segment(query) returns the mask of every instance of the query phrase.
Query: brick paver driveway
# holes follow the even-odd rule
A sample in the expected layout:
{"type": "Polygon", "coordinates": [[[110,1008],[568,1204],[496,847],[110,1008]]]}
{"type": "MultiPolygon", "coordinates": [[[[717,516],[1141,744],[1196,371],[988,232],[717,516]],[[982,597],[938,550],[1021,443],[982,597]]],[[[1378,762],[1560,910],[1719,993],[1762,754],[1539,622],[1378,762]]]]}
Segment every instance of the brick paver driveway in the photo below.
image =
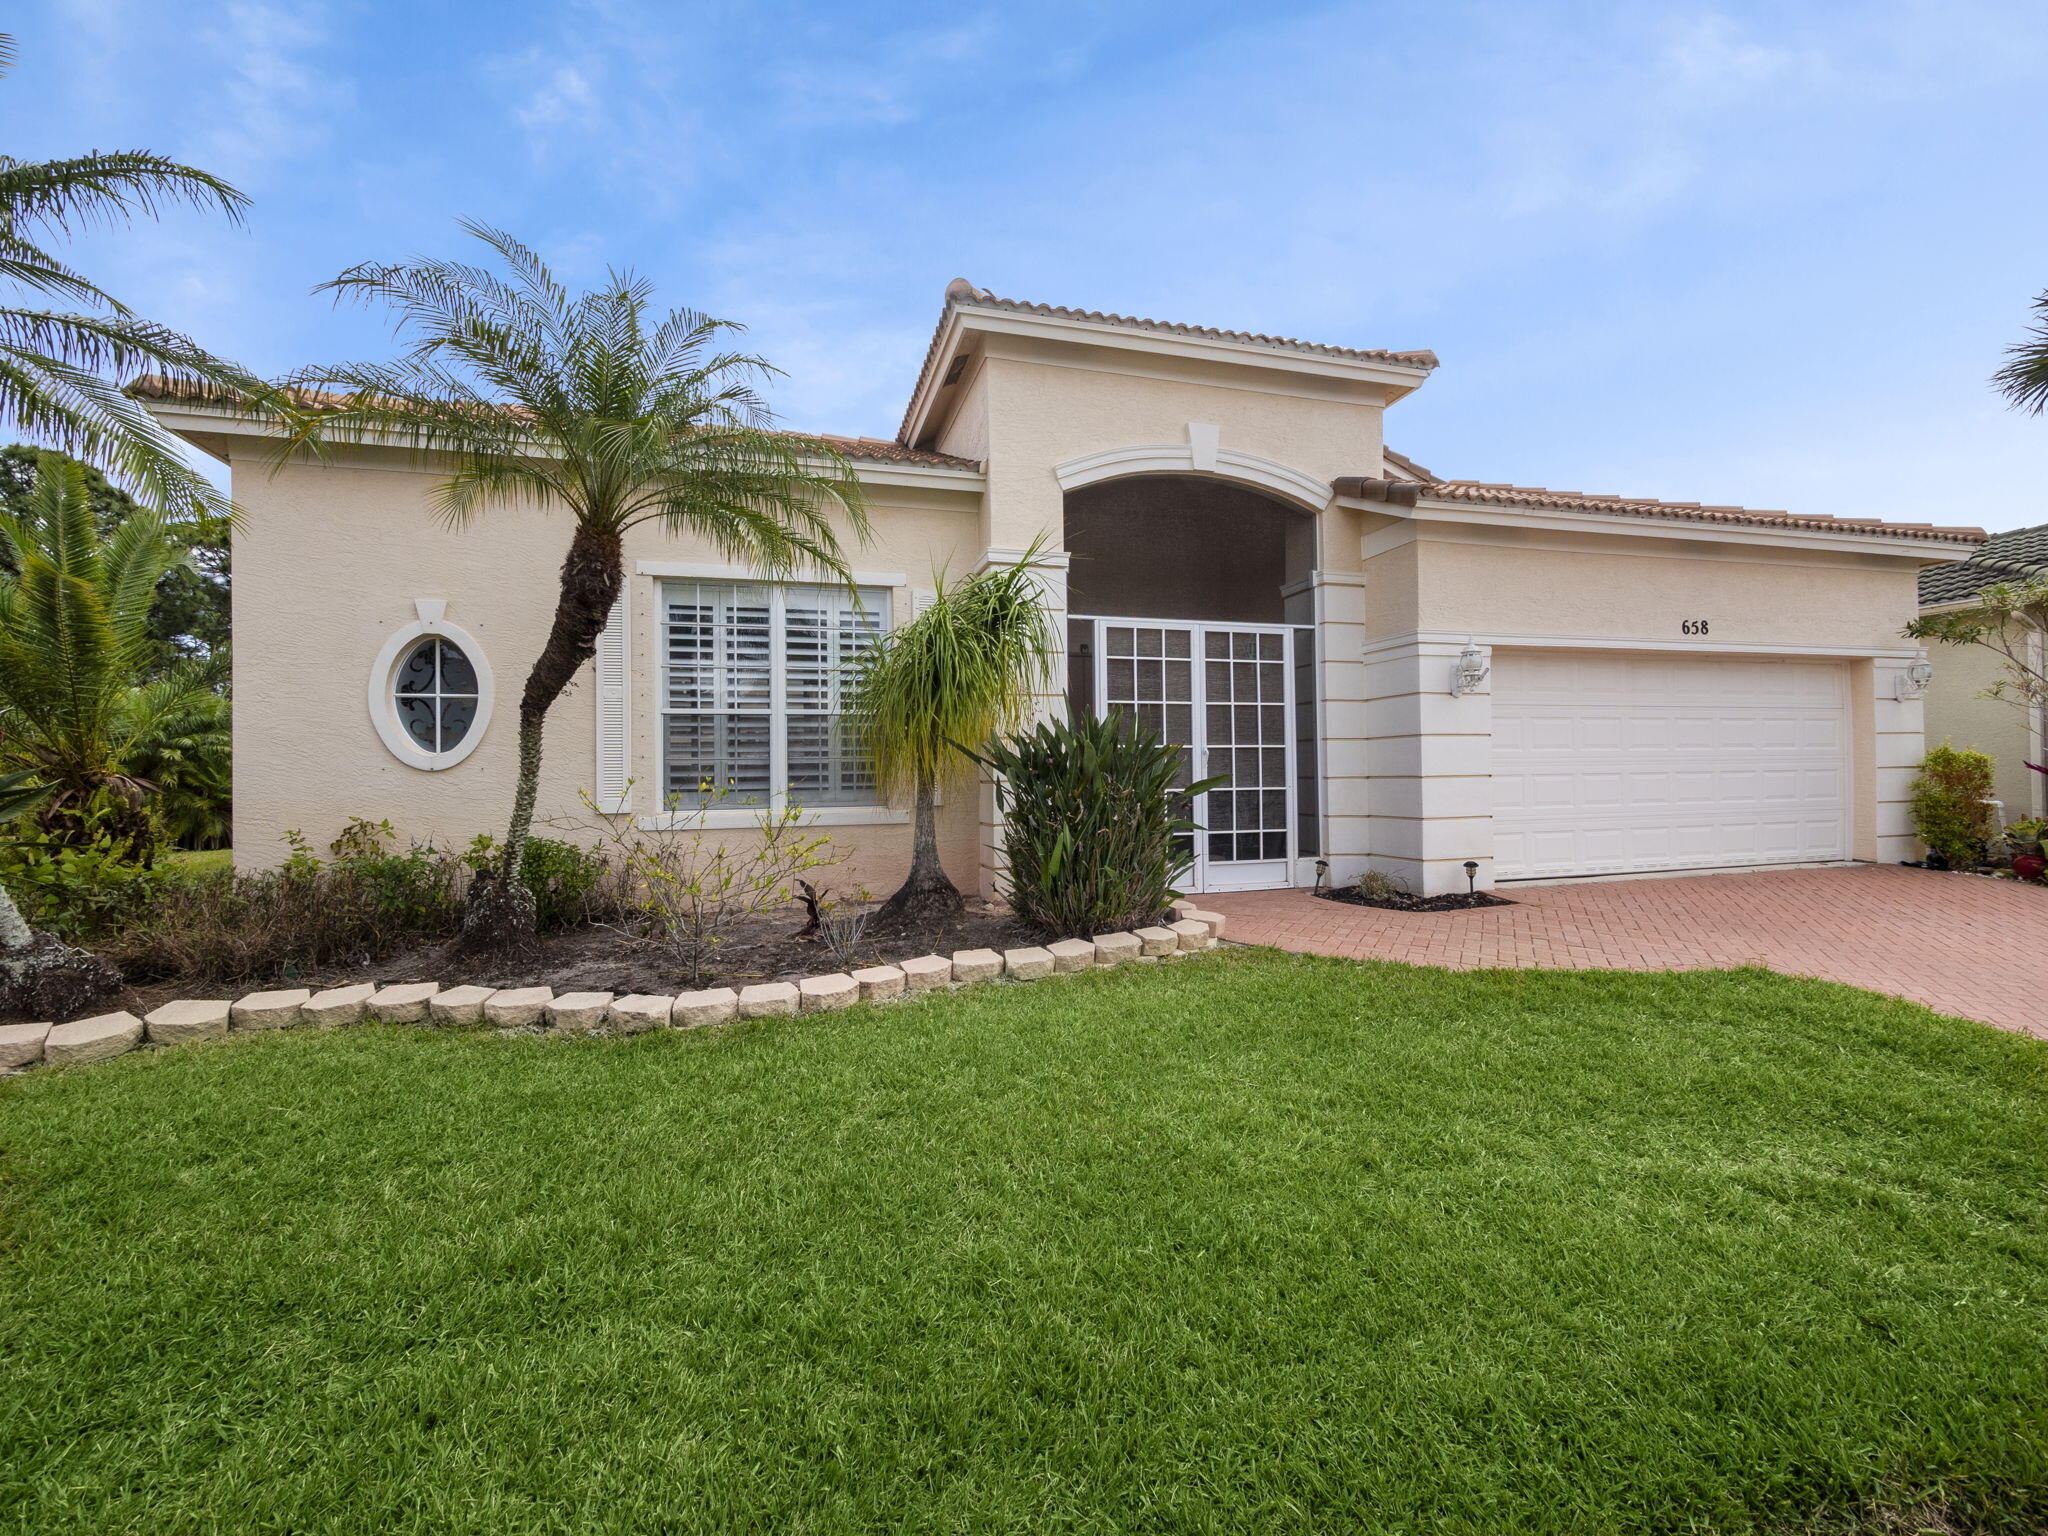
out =
{"type": "Polygon", "coordinates": [[[1921,1002],[1941,1011],[2048,1038],[2048,887],[1875,865],[1571,884],[1512,890],[1513,906],[1430,914],[1408,914],[1321,900],[1299,890],[1211,894],[1202,905],[1229,915],[1229,939],[1308,953],[1459,968],[1502,967],[1685,969],[1757,964],[1788,974],[1832,979],[1921,1002]]]}

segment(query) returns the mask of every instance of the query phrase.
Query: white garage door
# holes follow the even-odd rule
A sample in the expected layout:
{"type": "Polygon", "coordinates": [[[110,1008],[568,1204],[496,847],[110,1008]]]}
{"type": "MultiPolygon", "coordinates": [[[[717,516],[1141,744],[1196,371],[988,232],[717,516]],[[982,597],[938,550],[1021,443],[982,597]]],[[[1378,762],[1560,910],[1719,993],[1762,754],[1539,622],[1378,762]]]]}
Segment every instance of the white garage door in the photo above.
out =
{"type": "Polygon", "coordinates": [[[1495,875],[1499,879],[1706,868],[1846,858],[1848,780],[1845,673],[1836,663],[1622,653],[1497,651],[1493,679],[1495,875]]]}

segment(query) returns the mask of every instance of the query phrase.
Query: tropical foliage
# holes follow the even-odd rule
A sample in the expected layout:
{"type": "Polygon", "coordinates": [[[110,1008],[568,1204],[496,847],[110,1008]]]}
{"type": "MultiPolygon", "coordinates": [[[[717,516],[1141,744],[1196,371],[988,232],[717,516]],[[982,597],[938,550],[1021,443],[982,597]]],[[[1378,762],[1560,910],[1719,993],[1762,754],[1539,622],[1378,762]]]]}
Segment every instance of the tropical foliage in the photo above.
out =
{"type": "Polygon", "coordinates": [[[1175,788],[1185,763],[1184,748],[1164,742],[1149,727],[1124,714],[1046,723],[990,746],[977,760],[999,775],[998,794],[1005,818],[1006,895],[1017,916],[1049,933],[1086,937],[1155,921],[1177,893],[1173,885],[1190,864],[1195,826],[1184,814],[1191,797],[1222,781],[1214,778],[1175,788]]]}
{"type": "Polygon", "coordinates": [[[682,308],[654,316],[650,283],[622,272],[588,293],[571,294],[533,252],[502,231],[464,224],[500,262],[503,272],[437,258],[356,266],[326,286],[340,298],[389,307],[408,345],[394,361],[309,367],[286,381],[294,400],[286,452],[368,439],[399,444],[446,470],[432,494],[437,513],[456,527],[493,508],[566,512],[572,520],[552,626],[520,694],[517,790],[497,866],[473,884],[465,931],[481,943],[515,940],[535,928],[532,896],[517,878],[533,820],[546,714],[594,649],[623,585],[623,539],[643,523],[695,538],[772,577],[805,569],[847,579],[834,513],[860,538],[868,531],[858,482],[842,456],[821,440],[775,431],[759,386],[776,371],[759,358],[725,349],[737,325],[682,308]]]}
{"type": "Polygon", "coordinates": [[[885,794],[912,796],[914,812],[913,860],[907,879],[882,907],[883,921],[923,920],[961,910],[963,898],[943,870],[936,841],[937,788],[971,766],[973,750],[1014,728],[1028,716],[1036,694],[1048,687],[1057,643],[1039,572],[1037,544],[1017,564],[989,569],[948,588],[943,582],[926,610],[898,626],[865,657],[849,703],[885,794]]]}
{"type": "Polygon", "coordinates": [[[2040,637],[2048,632],[2048,574],[2016,573],[2013,578],[1981,588],[1968,610],[1923,615],[1905,628],[1909,637],[1955,645],[1976,645],[1991,651],[1999,658],[2002,675],[1982,696],[2004,700],[2032,711],[2048,709],[2048,669],[2040,650],[2040,637]]]}
{"type": "MultiPolygon", "coordinates": [[[[247,201],[219,177],[154,154],[129,150],[34,163],[0,155],[0,286],[81,305],[86,312],[62,312],[11,303],[0,305],[0,426],[98,465],[155,505],[177,514],[227,515],[225,496],[185,462],[173,438],[121,386],[144,373],[233,396],[261,393],[259,382],[168,328],[144,319],[52,252],[49,243],[93,227],[124,223],[179,203],[211,208],[238,220],[247,201]]],[[[0,76],[14,63],[12,39],[0,34],[0,76]]]]}
{"type": "Polygon", "coordinates": [[[2048,407],[2048,290],[2033,299],[2034,318],[2026,339],[2008,348],[2008,361],[1993,375],[1993,383],[2013,406],[2038,414],[2048,407]]]}
{"type": "MultiPolygon", "coordinates": [[[[176,520],[173,525],[189,555],[171,567],[159,580],[149,622],[155,654],[148,663],[148,675],[158,676],[179,661],[223,657],[230,638],[230,529],[225,518],[205,516],[176,520]]],[[[18,444],[0,449],[0,508],[21,515],[32,495],[43,450],[18,444]]],[[[143,509],[142,504],[89,465],[80,465],[93,518],[103,537],[143,509]]]]}
{"type": "Polygon", "coordinates": [[[203,841],[219,838],[219,813],[194,804],[224,805],[229,743],[226,708],[215,663],[177,662],[152,678],[148,664],[156,652],[149,620],[159,581],[185,554],[180,538],[157,514],[138,510],[104,533],[94,518],[82,469],[56,455],[48,455],[25,507],[0,513],[0,776],[0,822],[31,813],[42,831],[59,842],[84,846],[106,836],[125,846],[134,862],[150,863],[158,833],[151,803],[169,789],[178,829],[203,841]]]}

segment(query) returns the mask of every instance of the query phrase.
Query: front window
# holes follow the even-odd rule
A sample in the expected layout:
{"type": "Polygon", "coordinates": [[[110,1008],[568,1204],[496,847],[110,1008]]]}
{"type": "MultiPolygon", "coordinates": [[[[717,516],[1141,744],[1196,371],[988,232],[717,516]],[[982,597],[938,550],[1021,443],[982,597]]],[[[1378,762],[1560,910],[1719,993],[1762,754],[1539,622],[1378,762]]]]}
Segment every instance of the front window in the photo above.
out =
{"type": "Polygon", "coordinates": [[[877,804],[873,771],[842,709],[858,658],[878,641],[888,618],[886,590],[817,586],[671,581],[662,583],[662,646],[663,785],[666,803],[688,808],[714,802],[731,806],[843,806],[877,804]]]}

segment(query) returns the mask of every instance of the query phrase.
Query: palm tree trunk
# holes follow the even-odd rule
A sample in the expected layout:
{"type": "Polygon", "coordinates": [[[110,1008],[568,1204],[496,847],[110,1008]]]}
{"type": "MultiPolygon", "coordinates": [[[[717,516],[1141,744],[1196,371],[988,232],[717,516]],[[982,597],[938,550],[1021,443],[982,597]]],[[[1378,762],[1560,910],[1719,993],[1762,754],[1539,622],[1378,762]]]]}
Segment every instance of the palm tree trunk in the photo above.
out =
{"type": "Polygon", "coordinates": [[[533,934],[536,925],[535,902],[519,875],[535,812],[546,714],[583,665],[591,660],[623,585],[622,538],[615,532],[594,530],[579,524],[561,569],[558,602],[547,641],[527,677],[520,703],[517,783],[512,814],[498,868],[473,882],[462,922],[465,940],[477,948],[512,946],[533,934]]]}
{"type": "Polygon", "coordinates": [[[24,949],[30,944],[33,932],[14,901],[4,887],[0,887],[0,953],[24,949]]]}
{"type": "Polygon", "coordinates": [[[935,786],[929,777],[919,776],[914,795],[914,830],[911,866],[905,882],[884,904],[876,916],[887,926],[939,920],[959,914],[964,908],[964,898],[943,870],[939,855],[936,833],[935,786]]]}

